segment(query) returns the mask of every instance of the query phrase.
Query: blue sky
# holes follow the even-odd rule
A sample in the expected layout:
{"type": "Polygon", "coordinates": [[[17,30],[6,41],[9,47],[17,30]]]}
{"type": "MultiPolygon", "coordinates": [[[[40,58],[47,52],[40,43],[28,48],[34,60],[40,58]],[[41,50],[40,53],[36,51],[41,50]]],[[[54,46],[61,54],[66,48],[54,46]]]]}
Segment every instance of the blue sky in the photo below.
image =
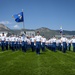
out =
{"type": "Polygon", "coordinates": [[[13,17],[12,19],[12,15],[19,13],[23,10],[22,9],[24,10],[24,20],[25,28],[28,29],[36,29],[42,27],[47,27],[47,28],[55,30],[60,29],[60,26],[62,26],[63,30],[71,30],[69,31],[75,30],[75,0],[0,0],[0,23],[2,23],[6,25],[8,27],[12,29],[19,29],[23,28],[23,23],[16,23],[14,19],[13,17]]]}

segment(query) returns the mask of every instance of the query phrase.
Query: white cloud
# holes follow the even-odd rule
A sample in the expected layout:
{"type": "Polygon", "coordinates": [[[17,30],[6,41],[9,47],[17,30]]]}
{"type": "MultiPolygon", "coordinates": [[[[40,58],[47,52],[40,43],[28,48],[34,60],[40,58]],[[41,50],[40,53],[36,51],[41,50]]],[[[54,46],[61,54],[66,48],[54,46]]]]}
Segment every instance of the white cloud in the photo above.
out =
{"type": "Polygon", "coordinates": [[[14,28],[17,29],[20,27],[18,25],[14,25],[14,28]]]}
{"type": "Polygon", "coordinates": [[[8,21],[1,21],[0,24],[12,24],[8,21]]]}

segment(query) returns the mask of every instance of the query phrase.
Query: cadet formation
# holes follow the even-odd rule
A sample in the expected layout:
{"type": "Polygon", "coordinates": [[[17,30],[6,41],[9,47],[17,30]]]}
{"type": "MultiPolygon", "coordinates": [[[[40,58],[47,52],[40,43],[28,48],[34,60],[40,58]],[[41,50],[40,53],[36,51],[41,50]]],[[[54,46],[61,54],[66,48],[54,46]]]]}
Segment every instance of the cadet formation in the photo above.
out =
{"type": "Polygon", "coordinates": [[[40,54],[40,50],[44,51],[43,52],[47,49],[44,48],[46,48],[52,51],[56,52],[58,50],[64,52],[62,53],[66,53],[67,50],[71,51],[71,47],[73,47],[73,52],[75,52],[75,36],[74,36],[71,38],[66,38],[65,35],[61,35],[63,36],[59,38],[56,38],[54,35],[52,38],[46,39],[43,34],[43,36],[40,35],[39,31],[38,31],[36,36],[32,35],[31,37],[24,35],[24,34],[20,36],[17,36],[12,34],[12,35],[8,37],[4,35],[4,34],[3,32],[1,37],[0,35],[0,46],[2,50],[2,51],[9,50],[9,49],[13,51],[19,50],[23,50],[21,51],[25,52],[31,48],[32,52],[34,52],[35,50],[36,54],[40,54]]]}

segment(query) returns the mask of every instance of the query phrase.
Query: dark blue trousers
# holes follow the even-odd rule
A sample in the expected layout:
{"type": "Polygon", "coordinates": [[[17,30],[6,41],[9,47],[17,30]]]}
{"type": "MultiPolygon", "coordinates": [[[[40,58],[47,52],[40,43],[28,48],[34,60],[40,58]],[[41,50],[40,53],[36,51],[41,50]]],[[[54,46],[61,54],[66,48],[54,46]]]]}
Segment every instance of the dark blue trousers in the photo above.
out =
{"type": "Polygon", "coordinates": [[[53,42],[53,50],[55,53],[56,49],[56,42],[53,42]]]}
{"type": "Polygon", "coordinates": [[[19,50],[19,46],[18,42],[16,42],[15,47],[16,50],[19,50]]]}
{"type": "Polygon", "coordinates": [[[71,49],[71,44],[70,42],[68,48],[70,52],[71,49]]]}
{"type": "Polygon", "coordinates": [[[26,52],[27,46],[27,42],[23,41],[22,42],[22,51],[25,52],[26,52]]]}
{"type": "Polygon", "coordinates": [[[41,48],[42,46],[42,51],[45,51],[45,42],[43,42],[41,48]]]}
{"type": "Polygon", "coordinates": [[[4,41],[1,41],[2,52],[3,51],[4,51],[5,44],[4,41]]]}
{"type": "Polygon", "coordinates": [[[71,43],[73,44],[73,52],[75,52],[75,43],[71,43]]]}
{"type": "Polygon", "coordinates": [[[40,52],[41,42],[36,42],[36,53],[39,54],[40,54],[40,52]]]}
{"type": "Polygon", "coordinates": [[[58,46],[60,51],[62,51],[62,47],[60,42],[59,45],[60,46],[58,46]]]}
{"type": "Polygon", "coordinates": [[[15,42],[13,40],[12,45],[12,51],[15,51],[15,42]]]}
{"type": "Polygon", "coordinates": [[[18,42],[18,50],[20,50],[20,42],[18,42]]]}
{"type": "Polygon", "coordinates": [[[63,53],[66,53],[67,47],[67,43],[65,42],[63,42],[63,53]]]}
{"type": "Polygon", "coordinates": [[[8,50],[8,41],[6,41],[5,46],[6,46],[6,50],[8,50]]]}
{"type": "Polygon", "coordinates": [[[12,42],[9,42],[9,49],[12,49],[12,42]]]}
{"type": "Polygon", "coordinates": [[[32,52],[36,50],[35,49],[34,42],[31,42],[31,46],[32,52]]]}

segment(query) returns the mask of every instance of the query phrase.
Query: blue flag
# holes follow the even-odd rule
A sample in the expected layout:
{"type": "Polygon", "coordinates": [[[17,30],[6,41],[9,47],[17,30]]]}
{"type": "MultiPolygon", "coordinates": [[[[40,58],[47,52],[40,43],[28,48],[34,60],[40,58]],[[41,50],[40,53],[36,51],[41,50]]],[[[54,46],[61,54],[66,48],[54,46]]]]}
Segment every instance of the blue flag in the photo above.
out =
{"type": "Polygon", "coordinates": [[[16,22],[23,22],[24,20],[23,16],[23,12],[21,12],[12,16],[14,17],[16,22]]]}

